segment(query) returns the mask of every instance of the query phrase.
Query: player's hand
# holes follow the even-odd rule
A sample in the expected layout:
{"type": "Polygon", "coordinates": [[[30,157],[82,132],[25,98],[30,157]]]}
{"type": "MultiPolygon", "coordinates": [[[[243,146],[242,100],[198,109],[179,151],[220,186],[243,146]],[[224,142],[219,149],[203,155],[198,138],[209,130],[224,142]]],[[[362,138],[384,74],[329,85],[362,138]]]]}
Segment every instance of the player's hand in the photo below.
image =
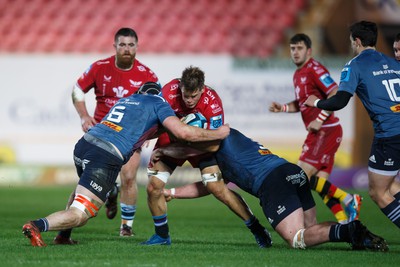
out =
{"type": "Polygon", "coordinates": [[[221,140],[225,138],[229,135],[230,131],[230,127],[229,124],[224,124],[215,130],[220,132],[220,138],[221,140]]]}
{"type": "Polygon", "coordinates": [[[171,190],[169,189],[164,188],[163,190],[163,194],[165,198],[166,202],[168,202],[172,200],[173,198],[171,194],[171,190]]]}
{"type": "Polygon", "coordinates": [[[93,117],[89,116],[83,116],[81,119],[81,123],[82,129],[85,133],[86,132],[92,127],[96,124],[97,124],[96,120],[93,117]]]}
{"type": "Polygon", "coordinates": [[[307,128],[308,131],[311,132],[318,132],[321,128],[323,123],[322,121],[314,120],[312,121],[311,121],[307,128]]]}
{"type": "Polygon", "coordinates": [[[311,107],[314,107],[314,103],[316,99],[317,100],[319,98],[314,95],[310,95],[304,103],[304,105],[311,107]]]}
{"type": "Polygon", "coordinates": [[[281,112],[282,106],[281,104],[276,102],[272,102],[269,108],[269,111],[272,112],[281,112]]]}
{"type": "Polygon", "coordinates": [[[161,159],[164,155],[163,151],[162,153],[162,148],[157,148],[159,149],[155,149],[152,153],[150,160],[153,165],[157,162],[161,160],[161,159]]]}

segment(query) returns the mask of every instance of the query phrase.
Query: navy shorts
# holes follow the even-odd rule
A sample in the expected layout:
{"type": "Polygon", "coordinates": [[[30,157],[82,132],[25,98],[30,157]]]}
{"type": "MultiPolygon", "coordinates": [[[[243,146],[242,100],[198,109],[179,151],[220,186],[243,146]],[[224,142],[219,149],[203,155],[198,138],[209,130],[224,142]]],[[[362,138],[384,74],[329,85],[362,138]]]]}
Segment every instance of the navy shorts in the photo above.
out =
{"type": "Polygon", "coordinates": [[[308,178],[304,171],[296,165],[291,163],[287,163],[278,167],[267,176],[258,192],[259,201],[265,215],[274,229],[280,222],[293,212],[299,208],[301,208],[305,211],[314,207],[315,203],[311,191],[308,178]]]}
{"type": "Polygon", "coordinates": [[[75,165],[78,175],[80,178],[78,184],[86,188],[98,197],[104,202],[106,200],[108,192],[111,190],[114,185],[123,164],[123,160],[103,149],[90,143],[83,138],[81,138],[75,146],[74,153],[74,159],[75,165]]]}
{"type": "Polygon", "coordinates": [[[374,138],[371,148],[371,151],[368,163],[368,166],[373,169],[382,171],[387,172],[393,172],[393,175],[396,175],[398,170],[400,169],[400,135],[387,138],[374,138]]]}

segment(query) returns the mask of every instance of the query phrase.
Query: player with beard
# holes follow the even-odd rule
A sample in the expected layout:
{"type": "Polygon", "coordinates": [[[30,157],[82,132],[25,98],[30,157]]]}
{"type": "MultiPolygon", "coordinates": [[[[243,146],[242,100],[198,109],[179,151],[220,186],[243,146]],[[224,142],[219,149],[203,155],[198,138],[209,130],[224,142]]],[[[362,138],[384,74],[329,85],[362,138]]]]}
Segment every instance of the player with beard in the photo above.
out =
{"type": "MultiPolygon", "coordinates": [[[[136,54],[138,47],[138,37],[135,31],[130,28],[121,28],[115,34],[114,41],[115,55],[95,62],[84,72],[73,87],[72,97],[73,103],[81,120],[82,129],[85,133],[92,127],[103,119],[113,105],[120,99],[134,94],[145,82],[154,82],[159,83],[158,77],[153,71],[136,59],[136,54]],[[93,116],[90,115],[86,107],[85,96],[92,88],[96,97],[96,108],[93,116]]],[[[120,174],[121,185],[120,189],[121,193],[121,219],[120,236],[133,236],[132,226],[136,211],[136,207],[138,191],[136,181],[136,176],[140,161],[140,148],[132,156],[128,162],[122,168],[120,174]]],[[[111,192],[108,199],[105,204],[106,208],[106,214],[109,219],[114,218],[117,212],[117,200],[118,188],[115,186],[111,192]]],[[[56,244],[74,244],[75,242],[70,238],[71,232],[67,230],[60,232],[53,242],[56,244]]]]}
{"type": "Polygon", "coordinates": [[[328,179],[333,167],[335,154],[340,144],[342,137],[342,128],[340,124],[339,119],[334,113],[312,107],[307,107],[303,105],[309,95],[315,94],[324,99],[334,95],[337,89],[337,85],[330,75],[327,69],[312,57],[311,40],[307,35],[301,33],[293,36],[290,41],[290,51],[293,62],[297,67],[293,80],[295,91],[295,100],[285,104],[281,104],[273,101],[269,109],[272,112],[300,112],[308,134],[304,142],[298,164],[306,173],[310,180],[311,188],[319,193],[324,202],[330,209],[339,223],[344,223],[358,219],[361,202],[361,197],[356,194],[350,194],[332,184],[328,179]],[[341,202],[346,206],[344,212],[341,202]]]}

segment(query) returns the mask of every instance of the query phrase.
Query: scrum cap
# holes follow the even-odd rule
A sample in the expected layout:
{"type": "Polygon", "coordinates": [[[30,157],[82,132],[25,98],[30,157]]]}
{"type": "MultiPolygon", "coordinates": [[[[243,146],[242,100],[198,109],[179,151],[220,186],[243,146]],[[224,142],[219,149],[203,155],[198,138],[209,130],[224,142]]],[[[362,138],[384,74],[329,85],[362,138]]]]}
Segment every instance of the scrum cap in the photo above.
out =
{"type": "Polygon", "coordinates": [[[159,84],[154,82],[147,82],[143,84],[136,93],[139,94],[146,94],[157,95],[161,92],[161,88],[159,84]]]}

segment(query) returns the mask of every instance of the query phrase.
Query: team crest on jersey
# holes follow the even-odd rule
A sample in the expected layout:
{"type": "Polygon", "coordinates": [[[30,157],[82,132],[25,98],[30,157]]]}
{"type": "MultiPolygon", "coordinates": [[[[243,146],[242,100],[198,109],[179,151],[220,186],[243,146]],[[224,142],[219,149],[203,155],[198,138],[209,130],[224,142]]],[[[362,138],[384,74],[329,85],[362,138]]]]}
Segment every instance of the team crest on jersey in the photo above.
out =
{"type": "Polygon", "coordinates": [[[146,68],[144,66],[140,65],[137,67],[138,70],[142,72],[146,71],[146,68]]]}
{"type": "Polygon", "coordinates": [[[104,75],[104,81],[107,82],[111,82],[111,80],[112,76],[108,76],[104,75]]]}
{"type": "Polygon", "coordinates": [[[142,83],[142,81],[134,81],[130,79],[129,80],[129,81],[131,85],[131,86],[136,87],[140,87],[142,83]]]}
{"type": "Polygon", "coordinates": [[[345,82],[349,81],[350,77],[351,67],[347,67],[343,68],[343,69],[341,73],[340,82],[345,82]]]}
{"type": "Polygon", "coordinates": [[[121,86],[117,86],[119,87],[114,87],[113,90],[116,94],[117,97],[119,98],[123,98],[128,92],[129,91],[125,89],[121,86]]]}
{"type": "Polygon", "coordinates": [[[222,127],[222,115],[218,115],[218,116],[211,117],[210,120],[210,129],[216,129],[220,127],[221,125],[222,127]]]}
{"type": "Polygon", "coordinates": [[[325,73],[325,74],[320,76],[319,79],[324,85],[324,86],[328,88],[329,87],[334,83],[334,81],[329,74],[330,73],[325,73]]]}
{"type": "Polygon", "coordinates": [[[390,109],[395,113],[396,113],[400,112],[400,104],[396,104],[398,105],[391,106],[390,109]]]}

